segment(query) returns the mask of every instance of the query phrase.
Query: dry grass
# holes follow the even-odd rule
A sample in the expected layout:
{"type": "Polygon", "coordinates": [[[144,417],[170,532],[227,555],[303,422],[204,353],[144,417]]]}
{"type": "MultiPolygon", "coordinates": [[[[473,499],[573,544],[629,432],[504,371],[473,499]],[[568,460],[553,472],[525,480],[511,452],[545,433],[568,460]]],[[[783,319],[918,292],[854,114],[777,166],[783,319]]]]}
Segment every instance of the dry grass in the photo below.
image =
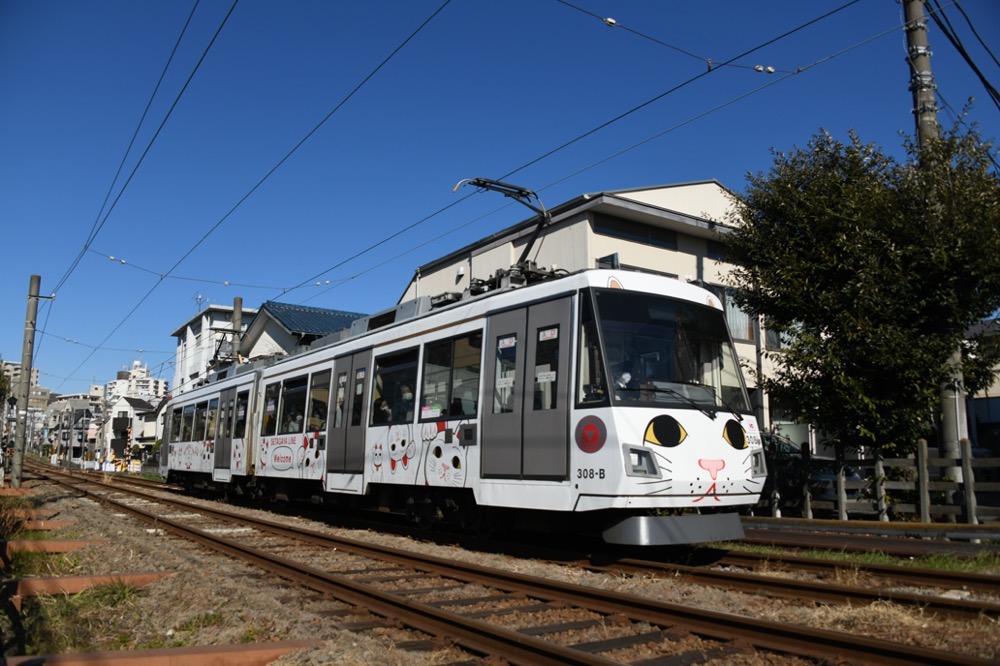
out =
{"type": "Polygon", "coordinates": [[[34,507],[26,498],[20,497],[2,497],[0,500],[0,539],[7,540],[16,538],[23,531],[25,511],[29,510],[34,507]]]}

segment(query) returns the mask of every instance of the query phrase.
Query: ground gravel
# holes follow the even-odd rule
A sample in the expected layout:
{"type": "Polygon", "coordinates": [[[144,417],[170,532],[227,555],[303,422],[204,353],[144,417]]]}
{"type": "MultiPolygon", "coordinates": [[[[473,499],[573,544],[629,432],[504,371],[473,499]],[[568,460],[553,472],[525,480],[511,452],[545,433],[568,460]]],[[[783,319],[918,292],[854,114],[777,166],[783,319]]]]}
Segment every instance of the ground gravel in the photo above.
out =
{"type": "MultiPolygon", "coordinates": [[[[60,557],[60,567],[72,575],[160,571],[172,573],[118,606],[81,620],[98,624],[93,644],[80,648],[86,651],[311,639],[322,641],[321,647],[294,653],[275,662],[283,666],[302,664],[440,664],[468,660],[470,656],[446,646],[434,651],[408,652],[394,647],[394,641],[422,638],[398,629],[376,629],[361,634],[341,629],[333,612],[339,604],[310,590],[297,588],[272,575],[156,529],[132,517],[116,513],[96,502],[43,482],[34,489],[39,507],[52,511],[54,520],[72,521],[72,525],[53,534],[51,538],[96,539],[104,542],[60,557]]],[[[271,520],[294,521],[315,530],[332,532],[348,537],[562,581],[610,589],[720,611],[877,637],[995,660],[1000,659],[1000,633],[993,619],[962,622],[935,617],[882,602],[860,607],[809,605],[691,584],[679,578],[627,577],[587,572],[575,568],[479,552],[365,530],[347,530],[299,519],[271,516],[271,520]]],[[[775,663],[774,657],[758,660],[720,658],[706,663],[727,664],[775,663]]],[[[781,663],[801,663],[793,659],[781,663]]]]}

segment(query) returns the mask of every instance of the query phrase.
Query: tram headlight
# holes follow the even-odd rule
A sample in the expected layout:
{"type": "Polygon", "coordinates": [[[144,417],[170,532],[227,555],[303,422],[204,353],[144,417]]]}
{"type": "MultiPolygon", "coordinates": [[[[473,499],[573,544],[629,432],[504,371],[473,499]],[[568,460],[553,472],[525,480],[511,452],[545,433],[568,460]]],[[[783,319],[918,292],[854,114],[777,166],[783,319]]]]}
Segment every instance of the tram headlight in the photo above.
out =
{"type": "Polygon", "coordinates": [[[660,475],[654,456],[648,449],[625,445],[623,449],[625,461],[625,468],[627,475],[631,476],[654,477],[659,477],[660,475]]]}
{"type": "Polygon", "coordinates": [[[757,477],[766,476],[767,472],[764,454],[762,450],[753,452],[752,457],[752,476],[757,477]]]}

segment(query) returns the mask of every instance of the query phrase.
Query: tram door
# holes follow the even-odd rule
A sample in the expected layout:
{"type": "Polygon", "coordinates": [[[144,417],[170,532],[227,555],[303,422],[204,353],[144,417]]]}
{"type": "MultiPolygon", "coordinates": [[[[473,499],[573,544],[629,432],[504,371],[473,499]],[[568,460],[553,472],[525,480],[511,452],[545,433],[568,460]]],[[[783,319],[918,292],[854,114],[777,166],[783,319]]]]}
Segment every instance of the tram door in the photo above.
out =
{"type": "Polygon", "coordinates": [[[236,396],[236,387],[223,391],[220,397],[219,415],[214,447],[214,462],[213,479],[217,481],[229,481],[231,473],[230,462],[232,458],[232,448],[234,419],[236,396]]]}
{"type": "Polygon", "coordinates": [[[329,437],[327,471],[333,473],[359,473],[363,471],[364,453],[364,437],[367,425],[366,418],[369,389],[369,366],[372,354],[371,349],[335,359],[333,387],[333,396],[329,425],[329,437]]]}
{"type": "Polygon", "coordinates": [[[481,437],[482,477],[565,479],[568,475],[568,418],[570,391],[569,354],[571,298],[567,297],[491,316],[487,326],[487,352],[483,383],[484,387],[481,437]]]}

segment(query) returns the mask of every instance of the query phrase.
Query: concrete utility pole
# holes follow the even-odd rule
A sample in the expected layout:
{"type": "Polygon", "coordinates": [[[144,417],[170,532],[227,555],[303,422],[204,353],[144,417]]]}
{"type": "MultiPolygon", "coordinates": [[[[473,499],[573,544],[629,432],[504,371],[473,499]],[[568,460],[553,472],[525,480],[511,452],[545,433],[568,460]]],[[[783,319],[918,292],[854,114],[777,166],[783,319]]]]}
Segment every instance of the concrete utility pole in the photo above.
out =
{"type": "MultiPolygon", "coordinates": [[[[909,88],[912,92],[918,144],[921,150],[932,140],[940,136],[937,118],[937,107],[934,92],[936,85],[931,71],[930,58],[932,54],[927,40],[927,22],[924,12],[923,0],[903,0],[909,62],[911,75],[909,88]]],[[[960,441],[968,438],[968,428],[963,374],[961,370],[961,348],[954,350],[948,361],[950,377],[940,388],[941,428],[939,436],[941,457],[960,457],[960,441]]],[[[963,480],[962,467],[956,466],[947,469],[947,475],[959,482],[963,480]]]]}
{"type": "Polygon", "coordinates": [[[40,281],[40,275],[31,275],[29,285],[28,301],[22,355],[21,372],[18,388],[18,406],[15,407],[17,420],[12,469],[12,488],[20,488],[23,474],[23,459],[26,446],[26,426],[30,394],[33,348],[40,281]],[[19,416],[22,407],[24,411],[24,417],[19,416]]]}

